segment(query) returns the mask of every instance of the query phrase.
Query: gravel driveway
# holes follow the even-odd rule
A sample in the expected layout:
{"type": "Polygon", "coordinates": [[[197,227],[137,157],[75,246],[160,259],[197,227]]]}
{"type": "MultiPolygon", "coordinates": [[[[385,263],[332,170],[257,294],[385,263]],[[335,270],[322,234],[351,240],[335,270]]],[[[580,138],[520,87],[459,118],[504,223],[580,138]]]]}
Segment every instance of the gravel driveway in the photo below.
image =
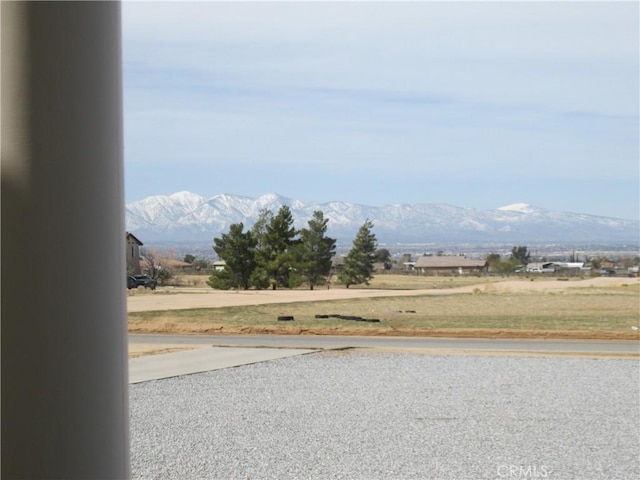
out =
{"type": "Polygon", "coordinates": [[[132,477],[139,479],[495,479],[503,478],[605,480],[640,478],[640,363],[636,360],[451,356],[350,352],[321,353],[130,386],[132,477]]]}

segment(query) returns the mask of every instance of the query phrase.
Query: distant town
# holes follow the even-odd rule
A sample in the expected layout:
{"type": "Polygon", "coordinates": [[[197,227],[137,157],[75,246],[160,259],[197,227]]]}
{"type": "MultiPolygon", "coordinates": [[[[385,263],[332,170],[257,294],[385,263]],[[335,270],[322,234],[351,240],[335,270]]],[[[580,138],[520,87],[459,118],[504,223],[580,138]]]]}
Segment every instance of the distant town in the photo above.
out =
{"type": "MultiPolygon", "coordinates": [[[[617,244],[533,244],[526,247],[529,258],[526,263],[516,264],[513,268],[495,263],[495,259],[504,261],[509,259],[514,246],[503,244],[389,244],[379,243],[377,252],[389,253],[387,260],[376,263],[375,275],[393,274],[455,276],[466,275],[500,275],[532,277],[545,276],[583,277],[604,276],[638,277],[640,264],[640,251],[637,245],[617,244]],[[439,261],[432,269],[421,267],[420,259],[435,259],[439,261]],[[464,265],[467,260],[471,263],[471,268],[464,265]],[[441,260],[453,260],[447,264],[441,260]]],[[[171,277],[191,274],[208,275],[215,270],[224,268],[224,262],[218,258],[211,245],[191,242],[158,242],[142,246],[140,250],[140,271],[157,277],[161,269],[166,278],[161,284],[172,285],[171,277]]],[[[333,262],[337,266],[352,246],[347,244],[338,244],[333,262]]]]}

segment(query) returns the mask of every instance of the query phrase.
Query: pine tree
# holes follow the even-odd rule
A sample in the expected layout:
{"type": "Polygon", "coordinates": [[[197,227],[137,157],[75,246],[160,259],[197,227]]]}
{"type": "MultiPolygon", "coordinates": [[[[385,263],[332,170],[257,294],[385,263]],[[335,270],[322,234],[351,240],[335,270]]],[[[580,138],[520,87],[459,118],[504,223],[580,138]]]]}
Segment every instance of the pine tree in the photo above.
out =
{"type": "Polygon", "coordinates": [[[521,264],[526,266],[530,261],[530,254],[526,246],[513,246],[511,253],[513,258],[519,261],[521,264]]]}
{"type": "Polygon", "coordinates": [[[241,288],[245,290],[249,288],[250,284],[249,280],[256,267],[254,252],[256,243],[251,231],[243,232],[244,226],[241,222],[230,226],[229,234],[222,234],[221,238],[214,238],[214,244],[213,249],[220,258],[225,261],[225,269],[221,272],[214,272],[207,283],[213,288],[241,288]]]}
{"type": "Polygon", "coordinates": [[[268,287],[270,282],[269,275],[264,265],[267,261],[268,256],[265,251],[265,240],[267,227],[273,218],[273,212],[265,207],[259,212],[259,216],[257,220],[254,224],[251,231],[256,243],[255,248],[254,255],[256,266],[249,280],[251,285],[257,289],[264,289],[268,287]]]}
{"type": "Polygon", "coordinates": [[[375,253],[377,246],[376,236],[371,231],[374,225],[368,218],[360,228],[353,242],[352,248],[344,260],[344,267],[339,276],[339,280],[346,285],[347,289],[351,285],[364,283],[368,285],[369,280],[373,277],[375,258],[375,253]]]}
{"type": "Polygon", "coordinates": [[[252,227],[251,231],[256,242],[256,252],[262,249],[266,232],[267,227],[273,218],[273,213],[270,209],[265,208],[260,210],[258,218],[252,227]]]}
{"type": "Polygon", "coordinates": [[[294,227],[292,214],[288,206],[283,205],[275,216],[270,219],[264,230],[261,248],[256,251],[256,258],[260,274],[259,282],[264,282],[265,276],[274,290],[279,286],[289,286],[289,279],[294,261],[293,256],[293,249],[297,242],[295,238],[298,232],[294,227]]]}
{"type": "Polygon", "coordinates": [[[332,262],[332,258],[335,254],[336,240],[326,236],[328,219],[325,219],[322,211],[315,211],[312,218],[308,222],[308,227],[301,230],[296,266],[298,274],[304,278],[309,284],[310,290],[313,290],[314,286],[324,284],[331,271],[332,262]]]}

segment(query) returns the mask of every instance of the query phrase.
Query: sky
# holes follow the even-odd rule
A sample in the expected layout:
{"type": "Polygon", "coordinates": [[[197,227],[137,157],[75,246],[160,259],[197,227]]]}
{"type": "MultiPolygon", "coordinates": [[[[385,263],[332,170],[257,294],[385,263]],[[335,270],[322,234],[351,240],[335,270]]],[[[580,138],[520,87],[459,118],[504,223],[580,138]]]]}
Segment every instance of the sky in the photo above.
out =
{"type": "Polygon", "coordinates": [[[339,201],[368,205],[437,203],[488,210],[523,202],[542,208],[638,220],[640,215],[639,34],[639,2],[238,2],[144,2],[125,0],[122,9],[124,89],[125,193],[127,203],[153,195],[166,195],[186,190],[208,197],[224,193],[256,198],[270,192],[308,203],[339,201]]]}

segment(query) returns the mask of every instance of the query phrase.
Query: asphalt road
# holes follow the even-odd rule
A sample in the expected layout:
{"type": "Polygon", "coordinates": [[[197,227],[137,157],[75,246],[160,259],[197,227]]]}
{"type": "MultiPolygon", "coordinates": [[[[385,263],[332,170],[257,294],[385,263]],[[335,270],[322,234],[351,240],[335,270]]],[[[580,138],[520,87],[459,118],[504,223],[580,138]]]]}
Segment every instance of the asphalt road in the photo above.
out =
{"type": "Polygon", "coordinates": [[[634,341],[557,340],[485,339],[405,337],[337,336],[275,335],[175,335],[153,334],[129,334],[130,343],[155,344],[182,344],[236,347],[255,347],[321,349],[366,348],[422,350],[431,353],[479,354],[487,353],[510,354],[574,355],[595,356],[617,356],[640,357],[640,342],[634,341]]]}

